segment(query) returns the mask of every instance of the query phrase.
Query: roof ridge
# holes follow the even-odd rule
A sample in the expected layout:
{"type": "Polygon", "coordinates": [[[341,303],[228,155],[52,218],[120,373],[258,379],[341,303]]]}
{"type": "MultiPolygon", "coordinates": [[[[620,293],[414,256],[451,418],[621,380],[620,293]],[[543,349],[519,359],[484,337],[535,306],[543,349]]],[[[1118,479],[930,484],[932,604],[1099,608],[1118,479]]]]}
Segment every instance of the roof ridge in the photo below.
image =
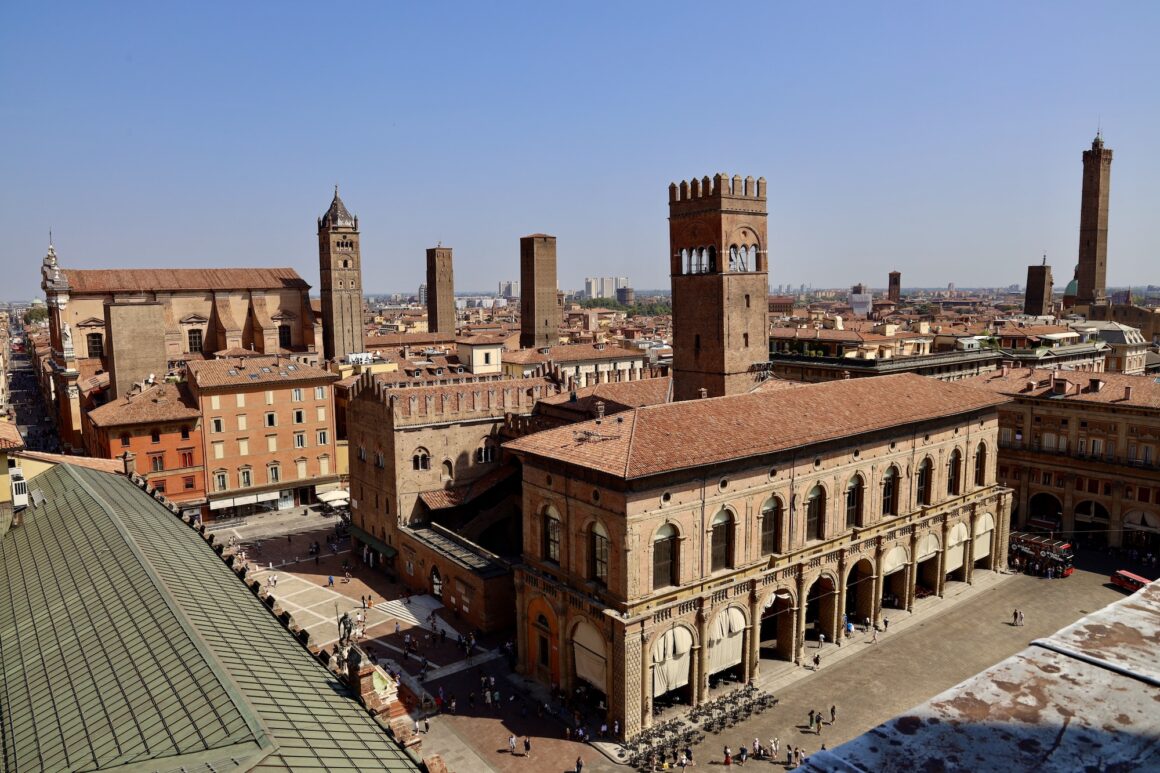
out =
{"type": "Polygon", "coordinates": [[[632,412],[634,413],[631,427],[629,433],[628,445],[625,457],[624,469],[623,474],[625,478],[629,478],[629,470],[631,466],[637,423],[637,417],[636,412],[641,409],[639,407],[632,412]]]}

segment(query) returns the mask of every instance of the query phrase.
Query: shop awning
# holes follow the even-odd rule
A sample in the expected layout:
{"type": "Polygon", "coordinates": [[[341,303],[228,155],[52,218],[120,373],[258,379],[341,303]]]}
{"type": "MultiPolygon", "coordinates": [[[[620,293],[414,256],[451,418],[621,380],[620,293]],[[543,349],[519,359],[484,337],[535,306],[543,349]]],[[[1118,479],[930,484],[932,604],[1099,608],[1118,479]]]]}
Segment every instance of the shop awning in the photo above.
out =
{"type": "Polygon", "coordinates": [[[348,492],[344,490],[334,490],[326,492],[317,495],[318,500],[324,503],[332,505],[349,502],[350,497],[348,492]]]}
{"type": "Polygon", "coordinates": [[[351,536],[360,542],[369,546],[380,553],[387,558],[394,558],[398,553],[397,549],[368,533],[358,526],[351,524],[349,528],[351,536]]]}

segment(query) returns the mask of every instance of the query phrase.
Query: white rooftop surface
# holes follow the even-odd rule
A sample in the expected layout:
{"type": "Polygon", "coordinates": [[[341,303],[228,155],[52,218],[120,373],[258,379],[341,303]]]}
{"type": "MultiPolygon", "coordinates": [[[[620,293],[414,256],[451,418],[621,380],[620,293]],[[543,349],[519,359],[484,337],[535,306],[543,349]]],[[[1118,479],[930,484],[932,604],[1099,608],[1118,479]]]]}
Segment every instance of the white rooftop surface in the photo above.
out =
{"type": "Polygon", "coordinates": [[[959,771],[1034,771],[1041,773],[1160,771],[1160,580],[1088,616],[888,722],[834,749],[810,755],[806,771],[955,773],[959,771]]]}

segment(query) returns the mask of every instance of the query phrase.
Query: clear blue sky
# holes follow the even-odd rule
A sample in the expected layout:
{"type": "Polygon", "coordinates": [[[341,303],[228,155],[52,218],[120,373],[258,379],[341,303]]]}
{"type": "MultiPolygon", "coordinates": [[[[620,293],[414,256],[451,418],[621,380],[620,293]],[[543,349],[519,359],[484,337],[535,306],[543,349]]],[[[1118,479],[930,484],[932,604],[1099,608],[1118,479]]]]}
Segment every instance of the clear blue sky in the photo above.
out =
{"type": "Polygon", "coordinates": [[[365,289],[413,291],[424,278],[424,249],[439,242],[454,247],[457,290],[492,290],[500,278],[518,278],[518,237],[538,230],[558,235],[561,287],[579,287],[585,275],[628,274],[637,288],[667,287],[667,187],[670,181],[722,172],[768,178],[772,282],[884,286],[889,269],[902,270],[905,285],[1002,285],[1025,280],[1025,266],[1047,252],[1059,286],[1070,278],[1077,251],[1081,158],[1099,123],[1115,156],[1112,175],[1109,284],[1160,282],[1160,3],[682,3],[5,3],[0,11],[0,244],[5,298],[38,295],[38,270],[51,226],[62,262],[67,267],[291,266],[317,285],[316,218],[327,208],[335,182],[362,226],[365,289]]]}

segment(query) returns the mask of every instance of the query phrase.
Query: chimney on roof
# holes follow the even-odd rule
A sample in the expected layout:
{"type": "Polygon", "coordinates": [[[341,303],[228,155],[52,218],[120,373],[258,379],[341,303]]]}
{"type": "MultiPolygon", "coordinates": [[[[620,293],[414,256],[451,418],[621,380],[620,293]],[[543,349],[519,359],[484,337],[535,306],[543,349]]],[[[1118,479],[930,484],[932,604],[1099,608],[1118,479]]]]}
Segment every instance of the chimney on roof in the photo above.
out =
{"type": "Polygon", "coordinates": [[[599,399],[595,404],[595,411],[597,419],[603,418],[605,414],[605,403],[599,399]]]}
{"type": "Polygon", "coordinates": [[[708,396],[708,389],[703,387],[698,390],[699,398],[702,399],[706,399],[708,396]]]}
{"type": "Polygon", "coordinates": [[[1009,377],[1010,369],[1010,365],[1007,363],[1003,363],[1001,370],[1001,374],[1003,378],[1009,377]]]}
{"type": "Polygon", "coordinates": [[[129,451],[125,451],[120,457],[123,464],[123,475],[130,476],[135,473],[135,466],[134,462],[135,456],[129,451]]]}
{"type": "Polygon", "coordinates": [[[851,373],[847,370],[843,370],[842,372],[842,376],[843,380],[849,380],[851,377],[851,373]]]}

